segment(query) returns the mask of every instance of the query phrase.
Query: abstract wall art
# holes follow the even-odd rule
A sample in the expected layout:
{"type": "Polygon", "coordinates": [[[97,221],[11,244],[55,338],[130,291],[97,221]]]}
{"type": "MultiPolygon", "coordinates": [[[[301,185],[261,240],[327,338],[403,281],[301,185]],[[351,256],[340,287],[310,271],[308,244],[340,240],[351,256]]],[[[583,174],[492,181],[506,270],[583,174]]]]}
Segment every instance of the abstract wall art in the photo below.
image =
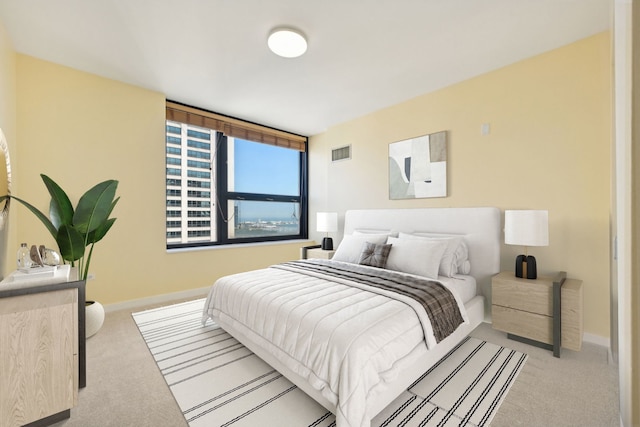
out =
{"type": "Polygon", "coordinates": [[[442,131],[435,133],[421,136],[389,144],[389,199],[401,199],[447,197],[447,131],[442,131]]]}

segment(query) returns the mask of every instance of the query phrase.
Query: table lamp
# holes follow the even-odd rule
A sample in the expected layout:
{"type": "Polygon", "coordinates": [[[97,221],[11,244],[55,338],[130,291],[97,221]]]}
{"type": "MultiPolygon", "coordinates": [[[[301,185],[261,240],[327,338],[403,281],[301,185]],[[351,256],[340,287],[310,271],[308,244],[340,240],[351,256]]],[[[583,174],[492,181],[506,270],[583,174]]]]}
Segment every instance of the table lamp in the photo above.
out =
{"type": "Polygon", "coordinates": [[[515,275],[520,278],[537,279],[537,267],[535,258],[527,254],[527,247],[532,246],[548,246],[548,211],[544,210],[505,210],[505,244],[524,246],[525,254],[517,256],[516,260],[515,275]]]}
{"type": "Polygon", "coordinates": [[[322,241],[322,250],[333,250],[333,243],[332,238],[327,235],[331,232],[336,232],[338,229],[338,224],[337,213],[333,212],[317,212],[317,232],[326,232],[327,234],[322,241]]]}

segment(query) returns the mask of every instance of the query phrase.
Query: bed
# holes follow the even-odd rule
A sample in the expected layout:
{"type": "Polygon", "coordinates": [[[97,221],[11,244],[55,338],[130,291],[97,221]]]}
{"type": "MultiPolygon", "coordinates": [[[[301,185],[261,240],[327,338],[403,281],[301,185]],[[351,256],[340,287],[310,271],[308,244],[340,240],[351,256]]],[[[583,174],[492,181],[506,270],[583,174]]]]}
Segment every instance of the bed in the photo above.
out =
{"type": "Polygon", "coordinates": [[[492,207],[461,208],[352,210],[345,213],[344,236],[332,260],[300,260],[220,278],[212,287],[204,307],[203,323],[210,318],[314,399],[336,415],[336,422],[339,427],[369,426],[372,418],[469,334],[485,317],[485,296],[490,289],[490,278],[500,270],[500,210],[492,207]],[[419,291],[437,295],[437,303],[413,299],[419,291]]]}

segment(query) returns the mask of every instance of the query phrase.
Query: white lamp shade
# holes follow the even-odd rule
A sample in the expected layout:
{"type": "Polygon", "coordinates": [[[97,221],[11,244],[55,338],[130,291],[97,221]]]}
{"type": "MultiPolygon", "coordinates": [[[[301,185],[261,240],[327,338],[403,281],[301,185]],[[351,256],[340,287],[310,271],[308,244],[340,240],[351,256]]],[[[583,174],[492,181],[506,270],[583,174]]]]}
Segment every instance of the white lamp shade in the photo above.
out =
{"type": "Polygon", "coordinates": [[[336,232],[338,229],[338,216],[336,212],[317,212],[317,232],[336,232]]]}
{"type": "Polygon", "coordinates": [[[548,223],[548,211],[544,210],[505,210],[505,243],[510,245],[533,246],[548,246],[549,242],[548,223]]]}

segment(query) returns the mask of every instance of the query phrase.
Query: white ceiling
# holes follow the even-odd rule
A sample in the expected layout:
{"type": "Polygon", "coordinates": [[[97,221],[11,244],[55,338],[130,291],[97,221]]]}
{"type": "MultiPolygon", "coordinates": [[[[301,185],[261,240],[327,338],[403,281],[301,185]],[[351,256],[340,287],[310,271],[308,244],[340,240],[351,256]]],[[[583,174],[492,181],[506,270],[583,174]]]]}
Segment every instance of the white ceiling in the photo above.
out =
{"type": "Polygon", "coordinates": [[[164,93],[169,99],[309,136],[335,125],[603,31],[610,27],[610,0],[143,0],[0,0],[0,18],[18,52],[164,93]],[[296,59],[277,58],[266,46],[266,38],[272,28],[283,25],[298,28],[307,35],[309,47],[305,55],[296,59]]]}

